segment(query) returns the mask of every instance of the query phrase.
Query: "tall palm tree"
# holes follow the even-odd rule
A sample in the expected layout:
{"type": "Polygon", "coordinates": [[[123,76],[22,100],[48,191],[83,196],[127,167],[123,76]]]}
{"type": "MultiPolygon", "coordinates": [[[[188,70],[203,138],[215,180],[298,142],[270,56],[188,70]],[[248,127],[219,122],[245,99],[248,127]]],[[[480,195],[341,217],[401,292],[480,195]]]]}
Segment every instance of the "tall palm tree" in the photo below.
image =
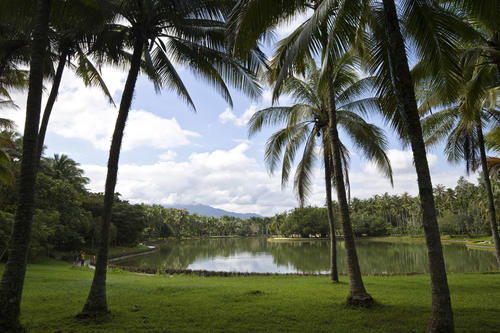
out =
{"type": "Polygon", "coordinates": [[[406,54],[404,41],[401,32],[394,0],[383,0],[383,10],[386,36],[388,45],[387,56],[387,65],[390,70],[392,85],[401,114],[405,121],[413,152],[422,207],[424,228],[429,256],[429,265],[431,274],[432,306],[432,314],[428,326],[428,332],[454,332],[453,316],[439,232],[430,174],[416,101],[414,89],[406,54]]]}
{"type": "Polygon", "coordinates": [[[494,199],[491,184],[483,128],[497,128],[500,124],[500,111],[498,107],[498,97],[500,88],[495,86],[497,75],[497,65],[481,65],[485,61],[483,56],[463,64],[462,87],[458,93],[458,97],[454,103],[447,103],[449,96],[441,96],[442,92],[438,88],[430,91],[421,108],[421,113],[426,113],[432,108],[441,107],[442,109],[427,116],[423,121],[424,136],[428,145],[434,144],[446,139],[446,143],[444,151],[450,162],[456,162],[465,161],[467,174],[481,164],[483,178],[487,194],[490,225],[495,247],[498,268],[500,269],[500,241],[494,199]]]}
{"type": "MultiPolygon", "coordinates": [[[[251,135],[261,130],[263,126],[285,125],[285,127],[272,135],[267,144],[265,158],[269,169],[272,173],[277,168],[279,161],[283,160],[281,169],[282,184],[286,184],[298,149],[304,145],[303,153],[295,174],[294,188],[302,206],[308,194],[311,181],[311,172],[316,156],[315,147],[322,147],[325,178],[326,199],[330,229],[330,238],[331,278],[332,282],[339,282],[336,263],[335,238],[331,192],[332,176],[332,156],[328,130],[329,118],[329,99],[324,88],[323,72],[317,69],[315,61],[310,58],[304,64],[303,77],[289,76],[284,83],[283,92],[293,96],[296,104],[290,107],[271,107],[256,112],[248,123],[251,135]]],[[[335,99],[339,101],[337,112],[338,125],[342,127],[356,146],[369,160],[373,160],[386,176],[392,181],[392,172],[389,161],[384,151],[386,147],[386,140],[380,128],[366,122],[359,113],[364,114],[378,104],[376,98],[361,98],[370,84],[371,78],[359,79],[353,67],[357,60],[350,53],[330,64],[334,80],[330,84],[334,87],[335,99]]],[[[345,176],[347,173],[348,149],[341,143],[342,162],[345,176]]]]}
{"type": "MultiPolygon", "coordinates": [[[[352,305],[361,306],[370,305],[373,301],[372,297],[367,293],[363,283],[356,251],[344,181],[344,172],[342,165],[341,145],[337,129],[337,111],[334,87],[330,84],[334,81],[333,73],[335,69],[332,65],[340,58],[342,58],[345,47],[338,48],[330,42],[330,32],[335,27],[328,23],[328,18],[335,14],[335,10],[329,6],[329,1],[304,1],[294,3],[295,13],[308,9],[314,9],[313,14],[289,36],[280,43],[277,53],[272,63],[273,70],[270,76],[271,81],[274,85],[273,99],[276,100],[281,93],[283,83],[292,73],[293,68],[300,69],[303,65],[303,59],[314,57],[317,53],[321,53],[322,67],[322,87],[325,91],[328,103],[328,141],[330,145],[333,179],[336,190],[340,214],[340,219],[344,235],[350,284],[350,294],[347,302],[352,305]]],[[[247,7],[237,8],[232,17],[236,17],[232,23],[236,32],[234,44],[243,50],[247,47],[245,43],[247,38],[241,39],[238,29],[245,29],[246,24],[254,25],[248,22],[248,12],[265,5],[258,1],[248,1],[247,7]],[[238,11],[243,11],[242,19],[238,19],[238,11]]],[[[285,19],[293,13],[293,6],[284,10],[285,16],[276,12],[279,6],[271,5],[268,12],[278,14],[273,20],[285,19]]],[[[274,20],[264,22],[268,26],[274,20]]]]}
{"type": "MultiPolygon", "coordinates": [[[[314,9],[311,18],[304,26],[303,33],[295,38],[294,47],[283,61],[281,78],[286,77],[288,72],[293,68],[296,59],[306,52],[315,52],[320,45],[316,38],[323,24],[330,26],[328,50],[337,54],[351,45],[366,59],[366,63],[373,71],[378,73],[380,86],[379,91],[384,98],[383,108],[390,122],[411,144],[416,167],[429,260],[429,269],[431,277],[432,311],[427,331],[454,331],[453,316],[432,190],[432,184],[422,134],[411,74],[409,70],[404,41],[399,24],[404,22],[406,35],[410,38],[418,56],[426,59],[427,68],[435,75],[439,73],[452,79],[457,72],[453,56],[457,54],[456,41],[460,39],[458,35],[470,33],[469,26],[453,13],[447,11],[446,1],[401,1],[401,12],[404,17],[400,21],[393,0],[371,1],[358,0],[346,1],[329,0],[317,1],[280,1],[248,0],[240,2],[231,15],[231,23],[232,33],[230,37],[235,52],[243,53],[268,35],[270,28],[281,22],[288,20],[295,14],[305,12],[309,7],[314,9]]],[[[333,146],[335,144],[335,127],[331,125],[333,146]]],[[[342,181],[341,175],[337,172],[336,180],[342,181]]],[[[340,157],[335,159],[340,164],[340,157]]],[[[336,120],[331,116],[330,121],[336,120]]]]}
{"type": "Polygon", "coordinates": [[[111,215],[117,177],[119,157],[123,134],[137,79],[142,65],[158,91],[165,86],[172,89],[194,109],[193,101],[173,65],[174,61],[186,66],[199,76],[205,79],[230,103],[232,102],[225,80],[255,98],[260,92],[260,88],[255,83],[251,69],[257,69],[261,64],[261,55],[258,51],[245,59],[246,67],[226,52],[225,40],[224,18],[230,8],[227,1],[205,0],[188,1],[178,0],[149,0],[139,1],[127,0],[120,1],[116,11],[121,22],[126,21],[126,25],[115,23],[107,26],[96,44],[108,46],[104,56],[119,64],[129,61],[129,69],[120,104],[109,155],[104,198],[104,208],[96,266],[93,282],[85,305],[79,316],[83,317],[97,313],[107,312],[106,289],[106,276],[111,215]],[[132,49],[132,54],[127,53],[118,47],[125,45],[132,49]]]}
{"type": "Polygon", "coordinates": [[[43,80],[43,69],[45,53],[48,36],[48,26],[50,11],[50,0],[37,0],[36,17],[32,34],[29,84],[24,135],[23,153],[21,165],[19,191],[19,202],[8,252],[8,260],[2,278],[0,286],[0,330],[5,332],[20,331],[19,316],[21,299],[26,269],[27,255],[31,231],[34,205],[34,188],[36,180],[36,168],[38,124],[40,117],[43,80]]]}

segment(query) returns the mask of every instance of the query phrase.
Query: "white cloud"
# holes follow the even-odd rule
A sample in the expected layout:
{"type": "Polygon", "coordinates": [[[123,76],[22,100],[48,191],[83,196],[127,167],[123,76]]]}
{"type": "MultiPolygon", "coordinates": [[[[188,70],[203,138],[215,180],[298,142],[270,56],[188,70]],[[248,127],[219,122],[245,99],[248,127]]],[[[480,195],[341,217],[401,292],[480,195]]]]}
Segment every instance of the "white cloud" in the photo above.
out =
{"type": "MultiPolygon", "coordinates": [[[[268,87],[264,89],[262,93],[261,100],[262,107],[268,107],[272,105],[273,90],[269,87],[268,87]]],[[[286,94],[282,94],[279,98],[277,102],[274,104],[277,105],[288,106],[292,104],[293,100],[291,96],[286,94]]]]}
{"type": "MultiPolygon", "coordinates": [[[[228,150],[218,150],[191,154],[186,161],[174,161],[176,154],[172,151],[161,154],[159,161],[153,164],[120,164],[117,190],[123,197],[133,202],[158,203],[167,205],[200,203],[240,213],[253,212],[265,215],[272,215],[298,206],[291,182],[285,189],[281,188],[279,171],[273,178],[262,168],[256,160],[248,156],[249,143],[241,143],[228,150]]],[[[415,196],[418,192],[411,152],[399,151],[394,150],[387,152],[394,164],[394,190],[390,185],[389,181],[374,169],[370,163],[364,163],[362,172],[350,172],[352,190],[352,197],[366,198],[387,192],[393,194],[408,192],[415,196]]],[[[318,167],[313,170],[313,181],[309,203],[321,207],[325,203],[324,170],[318,167]]],[[[434,155],[428,154],[431,166],[434,185],[442,184],[448,187],[454,187],[461,173],[457,171],[445,172],[437,169],[434,155]]],[[[102,166],[90,165],[83,165],[86,174],[91,180],[90,189],[102,193],[104,187],[106,168],[102,166]]]]}
{"type": "MultiPolygon", "coordinates": [[[[169,204],[188,204],[199,203],[238,212],[254,212],[266,215],[270,215],[298,206],[295,197],[290,188],[282,192],[279,177],[270,177],[268,173],[260,168],[256,160],[247,156],[248,144],[242,143],[229,150],[217,150],[201,153],[194,153],[185,161],[160,160],[156,163],[147,165],[127,164],[120,165],[117,188],[117,192],[121,193],[124,198],[133,202],[139,202],[169,204]]],[[[91,180],[90,189],[97,192],[103,192],[106,170],[105,166],[83,165],[83,169],[91,180]]]]}
{"type": "MultiPolygon", "coordinates": [[[[404,151],[393,149],[386,151],[386,153],[391,163],[391,166],[394,174],[414,174],[415,170],[413,160],[413,153],[410,151],[404,151]]],[[[374,175],[379,174],[375,163],[371,162],[367,162],[362,165],[363,170],[367,173],[374,175]]],[[[428,152],[427,157],[430,169],[437,164],[437,156],[428,152]]]]}
{"type": "Polygon", "coordinates": [[[174,151],[170,150],[166,151],[166,152],[159,155],[159,159],[162,161],[168,161],[175,160],[177,153],[174,151]]]}
{"type": "Polygon", "coordinates": [[[220,114],[219,113],[219,118],[220,122],[224,124],[225,123],[234,121],[234,120],[238,118],[236,117],[230,108],[226,108],[226,110],[220,114]]]}
{"type": "Polygon", "coordinates": [[[143,111],[132,111],[129,116],[128,124],[125,133],[123,150],[128,150],[143,146],[148,146],[163,149],[190,144],[190,138],[200,137],[199,134],[191,131],[183,130],[175,118],[169,119],[159,117],[149,112],[143,111]]]}
{"type": "MultiPolygon", "coordinates": [[[[350,178],[352,189],[352,195],[359,198],[367,198],[377,194],[382,194],[386,192],[393,194],[408,192],[412,195],[418,195],[418,190],[417,177],[413,162],[413,155],[411,151],[389,150],[387,154],[390,160],[393,171],[394,188],[391,187],[389,180],[380,173],[373,162],[369,162],[362,164],[362,172],[350,172],[350,178]]],[[[458,170],[444,171],[440,170],[437,166],[438,159],[436,155],[429,153],[427,155],[433,185],[441,184],[447,187],[455,187],[459,177],[464,176],[463,172],[458,170]]],[[[466,177],[468,181],[475,182],[476,175],[471,175],[470,177],[466,177]]]]}
{"type": "Polygon", "coordinates": [[[234,114],[230,108],[228,108],[223,112],[219,115],[219,121],[224,124],[224,123],[231,122],[235,125],[239,127],[241,127],[246,126],[248,122],[253,115],[257,110],[257,106],[256,104],[252,104],[238,117],[234,114]]]}
{"type": "MultiPolygon", "coordinates": [[[[52,113],[48,131],[68,139],[77,139],[90,142],[95,148],[108,151],[118,112],[117,108],[109,103],[103,93],[96,88],[86,88],[82,82],[71,71],[66,71],[61,84],[60,92],[52,113]]],[[[166,149],[189,144],[191,139],[199,137],[198,133],[182,129],[180,125],[175,118],[169,119],[163,118],[145,110],[133,110],[130,110],[122,146],[124,151],[146,146],[161,149],[166,149]]],[[[119,97],[126,74],[109,68],[103,71],[103,76],[112,95],[119,97]]],[[[22,133],[25,114],[25,102],[23,93],[15,96],[21,109],[7,111],[5,117],[16,120],[19,129],[22,133]]],[[[46,104],[44,99],[42,105],[46,104]]]]}

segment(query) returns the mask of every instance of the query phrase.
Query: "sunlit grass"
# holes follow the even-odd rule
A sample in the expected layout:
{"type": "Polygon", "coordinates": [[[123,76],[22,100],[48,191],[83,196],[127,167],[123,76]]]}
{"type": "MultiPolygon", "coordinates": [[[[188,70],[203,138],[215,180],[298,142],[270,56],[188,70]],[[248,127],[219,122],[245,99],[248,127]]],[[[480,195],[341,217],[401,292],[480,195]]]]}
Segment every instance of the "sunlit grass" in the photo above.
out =
{"type": "MultiPolygon", "coordinates": [[[[188,332],[314,332],[424,332],[429,315],[430,307],[429,275],[381,277],[364,277],[366,287],[378,303],[372,309],[353,309],[345,307],[344,302],[348,292],[347,277],[341,277],[341,283],[336,285],[330,283],[328,277],[282,276],[220,277],[201,277],[193,275],[144,275],[114,270],[108,274],[108,295],[110,314],[95,320],[78,320],[74,317],[82,308],[90,286],[93,273],[91,269],[75,267],[59,262],[29,265],[22,304],[22,323],[31,332],[87,332],[94,331],[133,332],[137,331],[188,332]]],[[[500,310],[500,274],[449,274],[457,332],[500,332],[498,317],[500,310]]]]}

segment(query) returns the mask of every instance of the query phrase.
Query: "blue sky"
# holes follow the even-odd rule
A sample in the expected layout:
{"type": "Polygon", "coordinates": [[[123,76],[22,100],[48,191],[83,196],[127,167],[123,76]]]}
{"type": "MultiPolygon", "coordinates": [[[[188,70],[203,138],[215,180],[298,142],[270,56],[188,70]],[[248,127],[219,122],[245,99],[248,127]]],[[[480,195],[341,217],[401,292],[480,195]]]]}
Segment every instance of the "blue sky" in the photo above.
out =
{"type": "MultiPolygon", "coordinates": [[[[270,215],[298,206],[290,184],[285,189],[281,189],[279,172],[272,176],[267,172],[263,160],[265,142],[273,129],[267,130],[249,139],[246,122],[256,110],[270,105],[270,91],[266,88],[261,99],[253,101],[233,90],[234,109],[230,109],[226,102],[207,85],[191,74],[187,68],[178,69],[197,107],[197,113],[193,112],[173,93],[168,90],[156,95],[152,85],[143,77],[139,78],[123,142],[117,188],[123,199],[138,202],[178,205],[199,203],[241,213],[248,212],[270,215]]],[[[81,164],[90,180],[89,189],[103,193],[108,151],[117,111],[97,88],[86,88],[70,71],[66,70],[46,138],[46,155],[65,153],[81,164]]],[[[353,197],[366,198],[375,194],[408,192],[413,195],[417,194],[416,177],[412,163],[412,153],[402,149],[401,145],[390,129],[384,126],[390,142],[388,153],[394,172],[394,189],[376,170],[370,162],[362,159],[353,150],[350,175],[353,197]]],[[[437,147],[429,151],[429,160],[434,185],[441,184],[453,188],[458,178],[465,175],[464,165],[449,165],[441,153],[443,147],[437,147]]],[[[120,69],[104,68],[103,75],[118,106],[126,73],[120,69]]],[[[2,110],[3,116],[13,119],[18,123],[18,130],[22,132],[26,99],[25,92],[13,93],[13,98],[19,106],[18,110],[2,110]]],[[[321,165],[318,164],[310,201],[314,205],[324,205],[324,186],[321,165]]],[[[289,105],[291,99],[285,97],[280,101],[280,105],[289,105]]],[[[278,30],[282,35],[291,30],[289,25],[278,30]]],[[[382,126],[381,120],[374,116],[373,121],[382,126]]],[[[476,175],[468,179],[475,181],[476,175]]],[[[48,94],[46,90],[44,102],[48,94]]]]}

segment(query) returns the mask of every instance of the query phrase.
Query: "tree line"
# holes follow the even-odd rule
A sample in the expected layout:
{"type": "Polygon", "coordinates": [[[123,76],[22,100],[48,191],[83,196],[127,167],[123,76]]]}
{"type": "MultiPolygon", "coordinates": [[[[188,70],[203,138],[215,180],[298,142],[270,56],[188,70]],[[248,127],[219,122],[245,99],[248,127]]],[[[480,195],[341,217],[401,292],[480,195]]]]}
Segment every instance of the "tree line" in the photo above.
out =
{"type": "MultiPolygon", "coordinates": [[[[42,157],[35,190],[36,200],[33,222],[32,238],[30,243],[29,256],[34,257],[39,255],[54,256],[82,250],[93,253],[97,249],[100,235],[99,226],[102,218],[104,197],[102,193],[93,193],[86,189],[88,181],[78,163],[67,156],[56,154],[52,157],[42,157]]],[[[136,246],[139,242],[165,239],[170,237],[181,238],[220,236],[254,236],[267,234],[270,218],[258,217],[243,219],[230,216],[210,217],[190,213],[184,209],[168,208],[158,205],[133,204],[119,198],[118,193],[114,200],[109,241],[112,246],[136,246]]],[[[19,160],[14,158],[10,165],[10,171],[16,176],[11,184],[0,184],[0,251],[3,260],[8,257],[6,251],[9,241],[16,211],[20,166],[19,160]]],[[[22,141],[19,137],[16,141],[16,152],[10,151],[11,156],[18,155],[22,141]]],[[[12,136],[7,132],[2,134],[12,136]]]]}
{"type": "MultiPolygon", "coordinates": [[[[467,170],[480,167],[487,196],[488,217],[500,268],[500,246],[494,198],[485,147],[499,147],[497,95],[500,63],[499,20],[500,4],[499,0],[405,1],[386,0],[368,1],[309,0],[299,1],[236,0],[74,0],[37,0],[35,6],[28,0],[5,0],[0,3],[0,102],[4,105],[13,105],[9,90],[27,87],[27,101],[16,205],[7,261],[0,286],[0,327],[5,331],[21,331],[18,318],[37,199],[35,195],[45,135],[63,71],[72,67],[86,85],[97,85],[112,100],[99,73],[100,66],[107,64],[119,66],[129,71],[120,101],[110,149],[100,225],[96,269],[89,295],[79,317],[85,317],[107,312],[106,279],[109,243],[111,235],[121,143],[138,76],[142,73],[153,82],[156,90],[170,89],[194,109],[189,92],[175,68],[177,64],[183,65],[208,82],[232,106],[228,84],[256,99],[261,93],[263,83],[272,86],[274,103],[285,93],[294,93],[295,105],[290,108],[272,108],[258,113],[251,121],[250,133],[269,125],[286,125],[273,135],[266,150],[266,160],[272,172],[282,162],[282,180],[287,181],[296,152],[305,147],[295,175],[295,186],[300,201],[307,197],[311,181],[310,169],[319,144],[325,172],[325,192],[331,248],[331,281],[337,282],[335,243],[335,213],[340,224],[345,243],[350,290],[347,302],[355,306],[367,306],[374,302],[363,283],[354,239],[353,220],[348,199],[348,147],[340,140],[338,127],[342,126],[353,138],[354,146],[377,165],[392,182],[392,171],[384,152],[387,144],[383,133],[364,118],[371,112],[379,112],[405,144],[412,149],[417,177],[422,225],[428,249],[432,299],[432,311],[428,326],[429,332],[453,332],[454,324],[438,224],[439,217],[426,154],[426,146],[446,140],[445,152],[450,161],[466,161],[467,170]],[[262,43],[270,40],[277,25],[305,13],[311,14],[302,24],[276,44],[275,53],[269,60],[260,49],[262,43]],[[42,113],[41,101],[44,77],[52,80],[49,97],[42,113]],[[407,46],[416,60],[411,70],[408,61],[407,46]],[[333,187],[337,195],[336,214],[331,199],[333,187]],[[364,80],[360,75],[362,71],[368,74],[364,80]]],[[[0,176],[10,178],[3,165],[8,158],[3,149],[0,155],[0,176]]],[[[1,147],[8,148],[11,143],[7,139],[1,147]]]]}
{"type": "MultiPolygon", "coordinates": [[[[386,193],[382,195],[375,195],[367,199],[354,198],[350,201],[349,206],[354,234],[358,237],[373,236],[424,236],[420,200],[418,196],[412,196],[407,193],[391,195],[386,193]]],[[[441,235],[461,235],[468,236],[491,235],[488,214],[488,202],[483,183],[474,184],[461,177],[454,188],[447,188],[442,185],[435,186],[433,190],[436,201],[437,218],[441,235]]],[[[325,207],[309,207],[296,208],[292,210],[277,214],[272,217],[269,227],[270,234],[291,237],[327,237],[329,233],[327,211],[325,207]]],[[[493,182],[494,196],[497,203],[500,199],[500,183],[494,178],[493,182]]],[[[338,238],[342,236],[342,229],[337,225],[335,233],[338,238]]],[[[332,205],[336,211],[337,203],[333,201],[332,205]]],[[[336,221],[339,217],[338,213],[333,216],[336,221]]]]}

